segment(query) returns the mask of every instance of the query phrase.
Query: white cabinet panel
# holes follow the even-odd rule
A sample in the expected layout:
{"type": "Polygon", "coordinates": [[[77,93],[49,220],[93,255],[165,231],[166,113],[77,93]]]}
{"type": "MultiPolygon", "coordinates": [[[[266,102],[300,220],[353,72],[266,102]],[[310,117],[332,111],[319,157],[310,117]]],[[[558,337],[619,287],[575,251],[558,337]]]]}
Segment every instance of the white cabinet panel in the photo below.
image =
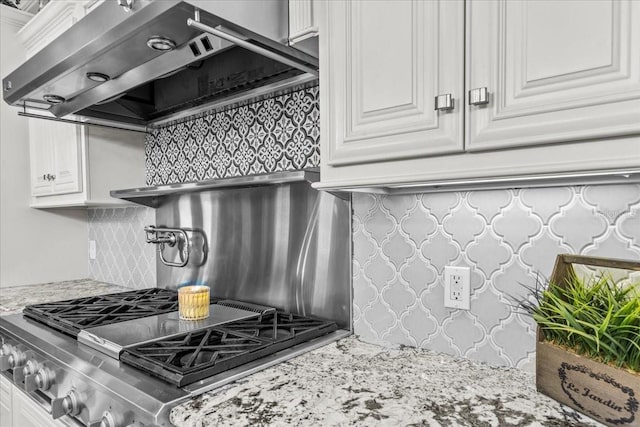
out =
{"type": "Polygon", "coordinates": [[[53,192],[53,181],[48,177],[55,172],[54,163],[53,145],[47,135],[46,128],[42,127],[34,120],[29,119],[30,151],[31,183],[32,195],[35,196],[50,194],[53,192]]]}
{"type": "Polygon", "coordinates": [[[632,24],[640,21],[640,2],[624,0],[604,0],[582,1],[569,0],[547,1],[467,1],[467,89],[487,87],[490,93],[488,106],[467,105],[467,151],[571,141],[640,133],[640,27],[632,24]]]}
{"type": "Polygon", "coordinates": [[[53,145],[55,171],[54,186],[54,194],[60,194],[73,193],[82,191],[81,166],[81,151],[80,147],[83,129],[81,126],[64,123],[59,123],[53,122],[56,126],[55,132],[56,138],[52,141],[53,145]]]}
{"type": "Polygon", "coordinates": [[[338,1],[326,2],[324,26],[321,38],[321,104],[323,121],[322,136],[330,142],[323,145],[327,165],[336,166],[461,151],[463,147],[462,135],[463,117],[460,106],[448,111],[435,111],[434,102],[436,95],[450,93],[459,104],[463,95],[463,3],[456,1],[439,1],[402,0],[393,2],[371,1],[338,1]]]}
{"type": "Polygon", "coordinates": [[[107,129],[34,119],[29,119],[36,124],[30,124],[30,137],[32,177],[32,207],[42,208],[82,206],[102,206],[124,204],[121,200],[111,198],[109,194],[111,190],[144,186],[144,133],[114,129],[107,129]],[[55,178],[47,180],[48,176],[55,178]]]}
{"type": "Polygon", "coordinates": [[[12,390],[13,386],[7,379],[0,375],[0,427],[13,427],[12,414],[12,390]]]}
{"type": "Polygon", "coordinates": [[[80,137],[81,128],[76,125],[36,119],[29,119],[32,190],[32,196],[46,196],[82,192],[82,187],[80,137]]]}

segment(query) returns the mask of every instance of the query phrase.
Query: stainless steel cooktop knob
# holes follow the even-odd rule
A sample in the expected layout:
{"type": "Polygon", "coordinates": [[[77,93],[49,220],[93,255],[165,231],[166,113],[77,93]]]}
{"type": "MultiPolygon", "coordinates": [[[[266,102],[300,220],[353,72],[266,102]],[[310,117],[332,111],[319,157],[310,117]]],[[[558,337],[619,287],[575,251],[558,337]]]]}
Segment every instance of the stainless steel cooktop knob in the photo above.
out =
{"type": "MultiPolygon", "coordinates": [[[[49,389],[54,382],[55,374],[52,370],[46,367],[40,367],[39,369],[31,371],[36,371],[35,374],[31,373],[24,377],[24,387],[26,392],[29,393],[38,390],[45,391],[49,389]]],[[[27,368],[25,365],[25,369],[27,368]]]]}
{"type": "Polygon", "coordinates": [[[3,344],[1,348],[0,349],[0,371],[5,371],[11,368],[9,361],[11,354],[14,350],[14,346],[7,344],[3,344]]]}
{"type": "Polygon", "coordinates": [[[4,342],[0,348],[0,356],[4,355],[8,355],[12,352],[14,348],[12,345],[5,343],[4,342]]]}
{"type": "Polygon", "coordinates": [[[110,411],[106,411],[103,415],[100,423],[100,427],[119,427],[123,424],[119,418],[119,417],[113,415],[110,411]]]}
{"type": "Polygon", "coordinates": [[[24,376],[34,374],[38,369],[38,363],[37,361],[33,359],[28,359],[22,370],[24,376]]]}
{"type": "Polygon", "coordinates": [[[53,371],[43,368],[36,373],[35,377],[35,381],[36,385],[40,390],[45,391],[50,388],[53,382],[53,371]]]}
{"type": "Polygon", "coordinates": [[[23,369],[17,368],[13,370],[13,379],[15,384],[22,384],[26,377],[35,373],[38,369],[38,362],[34,359],[28,359],[22,368],[23,369]]]}
{"type": "Polygon", "coordinates": [[[22,366],[26,361],[26,357],[24,353],[16,349],[16,350],[12,351],[10,355],[8,357],[8,363],[10,368],[17,368],[22,366]]]}
{"type": "Polygon", "coordinates": [[[65,415],[76,415],[80,412],[80,408],[81,404],[75,391],[71,390],[65,397],[61,398],[53,399],[51,405],[51,414],[54,420],[65,415]]]}

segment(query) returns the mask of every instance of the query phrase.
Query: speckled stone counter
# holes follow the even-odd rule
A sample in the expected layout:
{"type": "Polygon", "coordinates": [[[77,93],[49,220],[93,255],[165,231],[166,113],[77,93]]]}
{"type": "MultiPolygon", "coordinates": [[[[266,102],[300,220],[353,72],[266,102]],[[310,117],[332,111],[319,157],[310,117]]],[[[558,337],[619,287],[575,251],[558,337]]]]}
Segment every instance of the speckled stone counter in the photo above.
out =
{"type": "Polygon", "coordinates": [[[10,314],[21,311],[26,305],[41,303],[105,294],[126,291],[131,289],[95,281],[90,279],[77,280],[49,283],[35,285],[0,288],[0,315],[10,314]]]}
{"type": "Polygon", "coordinates": [[[427,351],[412,349],[387,349],[362,342],[352,336],[243,379],[216,392],[211,392],[175,408],[171,413],[171,421],[177,426],[234,426],[257,425],[282,426],[528,426],[595,426],[599,425],[535,391],[535,380],[532,374],[514,369],[497,368],[427,351]]]}

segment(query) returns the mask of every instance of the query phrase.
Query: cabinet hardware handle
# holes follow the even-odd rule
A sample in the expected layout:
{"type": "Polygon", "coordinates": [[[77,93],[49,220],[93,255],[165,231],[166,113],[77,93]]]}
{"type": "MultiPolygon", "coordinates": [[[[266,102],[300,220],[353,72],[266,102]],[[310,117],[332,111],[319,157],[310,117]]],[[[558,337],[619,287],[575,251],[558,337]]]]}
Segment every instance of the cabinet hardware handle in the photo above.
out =
{"type": "Polygon", "coordinates": [[[435,97],[435,111],[448,111],[454,109],[454,100],[451,94],[444,94],[435,97]]]}
{"type": "Polygon", "coordinates": [[[45,174],[43,174],[43,180],[47,180],[47,175],[45,174]]]}
{"type": "Polygon", "coordinates": [[[54,180],[56,179],[56,176],[55,175],[51,175],[51,179],[54,180]]]}
{"type": "Polygon", "coordinates": [[[489,103],[489,93],[487,87],[482,87],[480,88],[473,89],[469,91],[469,105],[485,105],[489,103]]]}
{"type": "Polygon", "coordinates": [[[136,0],[118,0],[118,4],[122,7],[125,12],[129,12],[133,9],[134,1],[136,0]]]}

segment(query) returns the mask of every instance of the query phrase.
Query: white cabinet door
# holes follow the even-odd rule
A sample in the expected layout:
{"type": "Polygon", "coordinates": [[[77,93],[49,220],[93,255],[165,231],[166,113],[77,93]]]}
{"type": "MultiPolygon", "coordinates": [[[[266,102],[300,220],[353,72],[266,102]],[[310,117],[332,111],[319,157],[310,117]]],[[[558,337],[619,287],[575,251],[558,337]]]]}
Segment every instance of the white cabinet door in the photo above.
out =
{"type": "Polygon", "coordinates": [[[37,196],[51,194],[53,191],[53,182],[50,177],[54,172],[54,158],[53,145],[51,139],[51,135],[47,136],[47,129],[39,124],[36,119],[29,119],[29,132],[31,168],[31,175],[32,195],[37,196]]]}
{"type": "Polygon", "coordinates": [[[13,386],[7,379],[0,375],[0,427],[13,427],[12,414],[12,390],[13,386]]]}
{"type": "Polygon", "coordinates": [[[73,124],[48,121],[37,119],[29,119],[32,195],[36,196],[55,195],[73,193],[82,191],[81,158],[79,126],[73,124]]]}
{"type": "Polygon", "coordinates": [[[53,194],[62,194],[73,193],[82,191],[81,166],[82,168],[81,155],[81,134],[84,130],[81,126],[64,123],[54,123],[53,124],[57,125],[55,130],[56,136],[53,142],[54,162],[55,168],[54,189],[53,194]]]}
{"type": "Polygon", "coordinates": [[[518,1],[467,1],[467,89],[488,88],[490,102],[485,105],[467,105],[467,150],[479,150],[563,142],[640,133],[640,1],[626,0],[592,0],[518,1]]]}
{"type": "Polygon", "coordinates": [[[321,37],[321,118],[324,164],[331,167],[417,157],[463,151],[463,116],[462,111],[464,43],[464,4],[460,1],[437,1],[409,0],[387,1],[341,1],[325,2],[326,17],[322,20],[321,37]],[[446,111],[435,111],[435,96],[450,94],[454,101],[454,109],[446,111]]]}

